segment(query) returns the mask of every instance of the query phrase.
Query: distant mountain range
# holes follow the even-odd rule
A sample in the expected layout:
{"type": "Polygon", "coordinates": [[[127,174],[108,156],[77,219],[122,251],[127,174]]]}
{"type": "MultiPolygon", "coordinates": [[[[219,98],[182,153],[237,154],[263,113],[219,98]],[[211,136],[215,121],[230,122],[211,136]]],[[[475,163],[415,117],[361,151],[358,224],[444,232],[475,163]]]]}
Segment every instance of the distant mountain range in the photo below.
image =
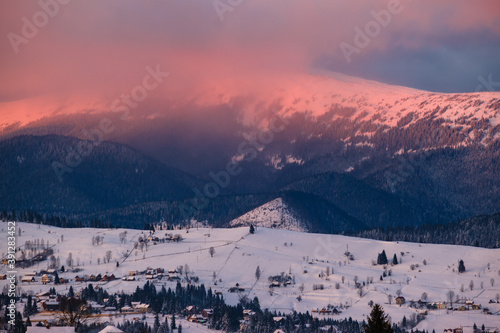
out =
{"type": "MultiPolygon", "coordinates": [[[[500,93],[439,94],[383,84],[337,74],[300,76],[264,96],[234,96],[230,88],[210,91],[185,105],[185,113],[174,117],[167,109],[154,115],[136,113],[131,120],[119,121],[111,112],[54,116],[28,124],[5,124],[0,133],[0,209],[35,209],[42,212],[63,214],[84,220],[96,217],[131,227],[162,219],[179,224],[193,218],[220,226],[264,219],[261,212],[279,212],[291,229],[293,225],[309,231],[336,232],[429,223],[445,223],[500,211],[500,93]],[[225,171],[230,163],[237,171],[226,184],[217,184],[213,175],[225,171]],[[114,120],[113,129],[97,137],[95,133],[104,118],[114,120]],[[218,185],[214,196],[205,190],[214,184],[218,185]]],[[[267,221],[274,223],[276,216],[267,221]]]]}

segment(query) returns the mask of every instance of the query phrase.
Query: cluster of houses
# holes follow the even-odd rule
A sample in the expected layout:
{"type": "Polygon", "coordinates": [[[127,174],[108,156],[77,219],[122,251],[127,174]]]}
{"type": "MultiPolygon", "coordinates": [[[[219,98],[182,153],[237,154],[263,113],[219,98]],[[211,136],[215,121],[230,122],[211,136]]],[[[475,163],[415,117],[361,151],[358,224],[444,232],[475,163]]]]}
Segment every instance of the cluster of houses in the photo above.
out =
{"type": "MultiPolygon", "coordinates": [[[[128,305],[121,308],[120,307],[120,312],[123,313],[127,314],[128,313],[144,313],[148,312],[149,308],[149,305],[144,303],[136,302],[131,302],[131,304],[129,307],[128,305]]],[[[105,310],[108,311],[112,311],[109,309],[105,310]]]]}
{"type": "MultiPolygon", "coordinates": [[[[166,270],[162,268],[157,268],[155,269],[148,269],[144,271],[136,271],[138,270],[129,271],[128,275],[121,277],[122,281],[136,281],[140,276],[144,276],[146,280],[153,280],[157,279],[160,280],[164,278],[168,279],[168,281],[180,280],[181,278],[179,272],[175,269],[166,270]]],[[[55,269],[49,269],[47,270],[43,270],[39,272],[28,272],[22,277],[21,282],[24,283],[33,283],[40,282],[44,284],[54,283],[55,277],[57,273],[55,269]]],[[[74,281],[79,283],[88,282],[107,282],[119,279],[113,274],[107,274],[103,275],[99,274],[92,274],[78,275],[74,277],[74,281]]],[[[70,282],[70,279],[59,277],[59,284],[64,284],[70,282]]],[[[6,274],[0,276],[0,280],[8,278],[6,274]]]]}
{"type": "Polygon", "coordinates": [[[278,288],[282,286],[286,287],[287,286],[291,284],[292,284],[293,280],[292,276],[287,274],[282,273],[281,275],[270,276],[268,279],[270,283],[269,288],[278,288]]]}
{"type": "Polygon", "coordinates": [[[191,322],[197,323],[206,324],[213,315],[213,309],[202,309],[201,311],[195,306],[189,306],[185,308],[185,311],[186,319],[191,322]]]}
{"type": "Polygon", "coordinates": [[[112,281],[117,279],[114,274],[107,275],[106,273],[103,277],[100,273],[96,275],[92,274],[90,275],[75,276],[75,282],[102,282],[107,282],[112,281]]]}
{"type": "Polygon", "coordinates": [[[244,319],[240,320],[240,330],[244,331],[250,324],[251,319],[255,314],[255,312],[251,310],[247,309],[246,309],[244,310],[243,311],[243,318],[244,319]]]}
{"type": "MultiPolygon", "coordinates": [[[[101,313],[108,312],[112,313],[117,312],[128,314],[134,313],[139,314],[148,312],[149,308],[149,305],[144,303],[138,302],[131,302],[131,304],[118,309],[115,307],[108,307],[103,305],[96,302],[88,302],[88,305],[91,309],[93,313],[101,313]]],[[[46,311],[48,312],[59,311],[60,309],[61,296],[54,295],[49,292],[45,292],[36,294],[36,298],[37,306],[40,311],[46,311]]],[[[107,302],[107,299],[104,299],[104,302],[107,302]]]]}
{"type": "MultiPolygon", "coordinates": [[[[447,328],[449,329],[444,329],[443,333],[463,333],[463,328],[461,327],[457,328],[453,328],[455,329],[447,328]]],[[[474,333],[478,332],[479,333],[499,333],[500,331],[497,329],[489,328],[491,329],[481,330],[474,330],[474,333]]]]}
{"type": "Polygon", "coordinates": [[[139,276],[144,275],[147,280],[160,280],[165,278],[169,281],[180,280],[181,278],[179,272],[175,269],[170,269],[166,271],[162,268],[158,268],[154,269],[148,269],[145,271],[136,271],[138,270],[129,271],[128,275],[121,278],[124,281],[135,281],[139,276]]]}
{"type": "MultiPolygon", "coordinates": [[[[39,272],[28,272],[22,277],[21,281],[22,283],[26,283],[41,282],[42,284],[46,284],[54,282],[57,271],[54,269],[46,269],[48,270],[43,270],[39,272]]],[[[64,284],[69,282],[69,279],[64,278],[60,277],[59,282],[60,284],[64,284]]]]}
{"type": "Polygon", "coordinates": [[[181,235],[179,234],[165,233],[165,237],[161,238],[152,234],[144,238],[139,238],[139,242],[152,242],[155,246],[157,242],[158,243],[173,242],[177,242],[177,243],[183,239],[181,235]]]}
{"type": "MultiPolygon", "coordinates": [[[[452,303],[442,301],[444,302],[432,302],[432,303],[422,300],[416,301],[412,300],[408,302],[410,308],[420,309],[419,314],[423,315],[427,315],[427,310],[442,310],[459,311],[482,310],[484,314],[493,314],[487,307],[483,307],[481,304],[477,304],[472,300],[461,299],[457,301],[452,303]]],[[[404,297],[401,296],[396,298],[396,304],[405,304],[406,302],[404,297]]],[[[496,303],[493,299],[489,303],[496,303]]]]}

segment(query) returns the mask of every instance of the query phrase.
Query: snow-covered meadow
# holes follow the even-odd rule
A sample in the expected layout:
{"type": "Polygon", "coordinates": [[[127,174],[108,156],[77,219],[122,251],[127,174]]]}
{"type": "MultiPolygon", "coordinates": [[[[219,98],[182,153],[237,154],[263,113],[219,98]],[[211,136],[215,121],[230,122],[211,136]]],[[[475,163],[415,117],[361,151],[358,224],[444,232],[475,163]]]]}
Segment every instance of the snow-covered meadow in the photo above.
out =
{"type": "MultiPolygon", "coordinates": [[[[466,311],[431,310],[416,328],[441,331],[445,328],[464,327],[464,332],[471,332],[474,323],[488,327],[500,327],[500,304],[490,302],[500,291],[500,249],[487,249],[461,246],[387,242],[334,235],[314,234],[258,227],[255,234],[249,234],[249,227],[227,229],[193,228],[173,231],[159,230],[151,236],[162,238],[168,233],[181,235],[183,239],[178,242],[148,242],[148,246],[134,246],[140,237],[147,238],[150,232],[131,229],[67,229],[23,223],[16,223],[21,232],[17,239],[17,246],[23,248],[26,241],[42,240],[54,249],[54,255],[68,269],[67,258],[72,253],[73,267],[82,271],[60,273],[59,277],[69,279],[69,283],[60,285],[42,284],[39,277],[32,283],[19,283],[19,292],[39,293],[53,287],[60,293],[65,293],[71,285],[77,292],[89,282],[75,282],[75,275],[114,274],[118,279],[108,282],[94,282],[109,291],[132,291],[146,283],[146,275],[137,275],[135,281],[123,281],[121,277],[128,276],[130,271],[144,271],[149,268],[164,268],[167,272],[181,266],[188,268],[189,276],[198,276],[200,283],[222,293],[227,303],[236,304],[241,297],[259,298],[261,307],[282,312],[315,310],[332,305],[342,312],[334,318],[349,318],[362,321],[370,312],[369,302],[381,303],[393,322],[400,322],[404,315],[408,318],[420,311],[409,306],[410,301],[419,301],[425,292],[429,303],[447,301],[450,290],[462,300],[471,300],[481,305],[481,309],[466,311]],[[390,262],[395,254],[400,264],[386,266],[386,277],[380,280],[385,267],[372,264],[384,249],[390,262]],[[291,284],[270,289],[269,277],[282,274],[291,276],[291,284]],[[464,273],[458,273],[458,262],[462,258],[467,269],[464,273]],[[93,236],[103,236],[102,245],[92,244],[93,236]],[[228,290],[237,284],[245,291],[232,293],[228,290]],[[395,300],[398,294],[405,298],[405,304],[397,305],[395,300]],[[111,251],[111,261],[104,263],[107,251],[111,251]],[[258,265],[261,272],[258,281],[255,273],[258,265]],[[345,254],[347,250],[355,258],[351,261],[345,254]],[[363,285],[362,292],[354,284],[363,285]],[[482,311],[486,306],[492,314],[482,311]],[[317,289],[322,284],[324,289],[317,289]]],[[[50,261],[46,260],[32,267],[18,270],[19,279],[29,272],[47,269],[50,261]]],[[[158,286],[175,287],[175,281],[169,281],[165,278],[152,280],[158,286]]],[[[0,252],[4,258],[7,251],[6,238],[2,238],[0,252]]],[[[7,223],[1,222],[0,229],[6,236],[7,223]]],[[[2,265],[1,273],[7,272],[7,265],[2,265]]],[[[2,288],[7,284],[4,279],[0,284],[2,288]]]]}

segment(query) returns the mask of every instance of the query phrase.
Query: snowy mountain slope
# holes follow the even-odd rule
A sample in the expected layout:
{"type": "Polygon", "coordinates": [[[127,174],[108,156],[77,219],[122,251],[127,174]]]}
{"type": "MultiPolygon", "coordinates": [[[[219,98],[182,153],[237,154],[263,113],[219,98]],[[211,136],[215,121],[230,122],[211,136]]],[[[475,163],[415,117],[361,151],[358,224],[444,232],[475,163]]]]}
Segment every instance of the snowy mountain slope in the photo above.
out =
{"type": "Polygon", "coordinates": [[[261,206],[254,209],[230,222],[230,226],[235,227],[254,225],[256,227],[263,227],[306,232],[308,227],[302,223],[293,213],[285,202],[281,198],[277,198],[261,206]]]}
{"type": "MultiPolygon", "coordinates": [[[[116,121],[116,130],[103,138],[107,141],[125,144],[158,161],[195,177],[198,190],[203,191],[203,182],[212,182],[211,174],[225,169],[229,162],[237,162],[242,171],[230,181],[220,194],[231,195],[258,193],[270,196],[249,207],[255,207],[275,197],[275,193],[305,179],[328,173],[345,174],[354,178],[367,188],[360,189],[360,196],[369,198],[372,189],[391,193],[395,202],[415,218],[408,219],[402,213],[392,219],[393,204],[387,209],[355,200],[348,210],[338,200],[329,202],[366,225],[379,226],[389,221],[391,225],[442,223],[498,212],[500,189],[491,185],[500,182],[500,176],[495,167],[500,161],[500,92],[488,92],[450,94],[436,93],[389,85],[335,73],[293,74],[282,80],[264,80],[252,89],[219,81],[218,87],[197,94],[184,104],[166,105],[163,113],[155,109],[156,115],[152,119],[147,110],[131,110],[131,121],[116,121]],[[274,131],[262,130],[273,124],[274,131]]],[[[171,198],[158,192],[155,185],[163,182],[162,176],[150,171],[151,184],[137,192],[133,200],[119,200],[123,205],[118,208],[113,196],[96,201],[95,186],[69,195],[54,195],[32,186],[24,187],[22,199],[5,196],[4,209],[32,208],[42,213],[59,213],[71,217],[75,212],[75,202],[91,202],[93,207],[77,207],[76,211],[99,211],[99,218],[132,225],[145,209],[155,219],[165,213],[159,207],[153,212],[143,207],[158,207],[155,201],[171,198]],[[119,209],[118,215],[110,209],[119,209]]],[[[0,134],[1,139],[25,133],[38,135],[55,132],[88,139],[83,134],[96,127],[104,116],[116,119],[118,115],[96,111],[87,114],[63,115],[8,129],[0,134]]],[[[42,171],[29,173],[38,181],[57,181],[50,160],[41,164],[27,164],[38,156],[50,156],[56,151],[63,153],[55,160],[64,162],[68,149],[75,149],[77,143],[43,147],[39,151],[31,150],[41,138],[36,136],[30,146],[19,148],[28,151],[24,165],[37,171],[42,164],[42,171]]],[[[87,186],[80,179],[100,179],[101,170],[98,166],[90,168],[80,167],[65,175],[80,186],[87,186]]],[[[222,225],[247,212],[247,206],[228,217],[223,209],[209,207],[202,211],[222,225]]],[[[9,174],[1,179],[11,179],[15,185],[25,178],[26,172],[16,167],[20,162],[15,158],[8,166],[9,174]]],[[[180,215],[179,202],[168,202],[168,212],[176,224],[186,219],[180,215]]],[[[308,230],[312,231],[310,217],[285,200],[308,230]]],[[[328,193],[346,189],[329,188],[320,181],[321,192],[328,193]]],[[[316,193],[311,183],[301,188],[304,193],[316,193]]],[[[191,187],[185,188],[183,197],[194,197],[191,187]]],[[[82,158],[84,166],[94,157],[82,158]]],[[[202,220],[201,215],[189,217],[202,220]]],[[[88,215],[79,218],[88,221],[88,215]]],[[[175,189],[171,185],[163,189],[175,189]]]]}
{"type": "MultiPolygon", "coordinates": [[[[137,237],[148,235],[139,230],[127,230],[126,242],[120,242],[119,235],[126,229],[67,229],[18,223],[21,233],[17,242],[21,246],[28,240],[43,239],[50,242],[55,254],[66,267],[67,254],[72,253],[75,269],[79,261],[80,273],[60,273],[61,277],[72,279],[77,275],[114,273],[118,278],[128,275],[128,271],[159,267],[170,269],[187,265],[192,276],[198,276],[201,283],[223,293],[226,301],[234,305],[241,296],[258,297],[263,308],[285,312],[295,310],[303,312],[325,307],[330,304],[343,311],[336,318],[364,319],[370,312],[369,301],[380,303],[394,322],[400,322],[405,315],[408,319],[419,310],[409,307],[409,302],[419,300],[425,291],[430,303],[447,301],[447,291],[452,291],[461,299],[467,299],[488,308],[492,314],[483,314],[482,310],[459,311],[431,310],[417,328],[437,331],[463,326],[466,333],[472,332],[472,325],[491,327],[500,326],[500,304],[489,303],[500,291],[500,249],[491,250],[472,247],[376,241],[335,235],[311,234],[258,227],[254,235],[248,234],[248,228],[218,229],[197,229],[170,231],[181,235],[184,239],[178,243],[150,243],[147,248],[133,250],[137,237]],[[386,267],[388,276],[380,280],[385,268],[371,263],[383,249],[390,261],[395,253],[400,264],[386,267]],[[268,276],[291,274],[294,281],[286,287],[269,288],[268,276]],[[405,305],[396,305],[394,301],[399,289],[406,300],[405,305]],[[105,237],[102,245],[92,246],[91,238],[96,235],[105,237]],[[246,290],[240,294],[227,291],[237,283],[246,290]],[[457,274],[458,259],[464,259],[466,272],[457,274]],[[110,263],[101,262],[107,251],[113,251],[110,263]],[[355,285],[355,280],[365,284],[361,297],[355,285]],[[256,280],[255,271],[258,265],[262,273],[260,279],[256,280]],[[355,260],[349,260],[344,254],[347,248],[355,260]],[[212,258],[208,252],[211,246],[216,250],[212,258]],[[388,301],[388,295],[393,295],[391,305],[388,301]],[[215,285],[213,276],[214,272],[218,281],[215,285]],[[315,290],[321,283],[325,288],[315,290]],[[326,275],[327,267],[333,273],[326,275]],[[374,283],[365,283],[372,278],[374,283]],[[471,280],[475,286],[469,288],[471,280]],[[116,260],[121,263],[116,268],[116,260]],[[302,301],[296,300],[300,294],[302,301]]],[[[77,291],[87,285],[72,281],[65,285],[42,284],[38,276],[35,283],[19,283],[20,290],[38,292],[54,287],[61,293],[66,293],[70,285],[77,291]]],[[[148,281],[140,274],[135,281],[92,282],[103,287],[109,292],[125,290],[131,292],[148,281]]],[[[34,267],[18,270],[19,276],[46,268],[46,261],[34,267]]],[[[176,283],[164,280],[154,280],[155,285],[174,288],[176,283]]],[[[7,223],[1,222],[0,230],[6,231],[7,223]]],[[[165,232],[159,231],[154,236],[163,237],[165,232]]],[[[7,281],[0,281],[1,288],[7,281]]],[[[2,248],[7,249],[4,240],[2,248]]],[[[7,269],[2,265],[2,273],[7,269]]]]}
{"type": "MultiPolygon", "coordinates": [[[[495,140],[500,138],[500,92],[444,93],[438,93],[391,85],[332,72],[321,72],[294,76],[273,85],[267,92],[256,93],[254,99],[243,108],[245,113],[244,120],[261,126],[267,126],[268,122],[262,120],[262,110],[271,110],[284,118],[303,113],[314,119],[321,119],[332,111],[334,116],[326,121],[326,127],[332,122],[346,119],[360,126],[355,136],[372,136],[378,128],[388,129],[396,127],[405,128],[420,121],[437,121],[469,133],[475,129],[477,124],[481,124],[481,139],[495,140]]],[[[236,104],[238,91],[220,87],[199,96],[199,104],[206,105],[236,104]]],[[[475,133],[462,143],[467,145],[478,140],[475,133]]],[[[344,137],[345,142],[356,142],[350,137],[344,137]]]]}

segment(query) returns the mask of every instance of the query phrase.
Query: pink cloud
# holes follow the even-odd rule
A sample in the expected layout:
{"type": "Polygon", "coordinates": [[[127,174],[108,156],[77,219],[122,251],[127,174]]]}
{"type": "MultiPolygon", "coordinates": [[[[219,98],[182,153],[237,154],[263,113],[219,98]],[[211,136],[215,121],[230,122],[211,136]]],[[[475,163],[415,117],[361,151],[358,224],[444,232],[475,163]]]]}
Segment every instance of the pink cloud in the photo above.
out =
{"type": "MultiPolygon", "coordinates": [[[[2,74],[0,85],[0,114],[4,123],[20,119],[28,120],[56,112],[72,112],[97,108],[106,109],[113,99],[137,85],[143,77],[145,66],[159,64],[172,75],[159,89],[152,92],[150,98],[160,106],[163,101],[185,100],[218,86],[224,86],[238,94],[246,94],[266,90],[270,84],[278,86],[285,74],[308,71],[318,58],[327,55],[339,61],[344,61],[338,44],[344,41],[352,44],[355,26],[362,27],[373,18],[369,11],[387,8],[388,1],[301,1],[279,0],[271,2],[266,0],[244,1],[229,12],[224,13],[224,21],[220,21],[211,1],[116,1],[73,1],[59,7],[59,12],[26,44],[19,45],[19,54],[15,54],[7,36],[10,31],[19,34],[23,24],[22,17],[32,18],[41,9],[37,2],[1,2],[0,7],[0,30],[4,37],[0,42],[0,70],[2,74]]],[[[485,30],[500,37],[500,3],[494,0],[477,2],[448,0],[439,2],[400,0],[403,9],[363,52],[384,52],[395,46],[417,49],[430,43],[439,43],[446,39],[450,31],[457,32],[485,30]]]]}

